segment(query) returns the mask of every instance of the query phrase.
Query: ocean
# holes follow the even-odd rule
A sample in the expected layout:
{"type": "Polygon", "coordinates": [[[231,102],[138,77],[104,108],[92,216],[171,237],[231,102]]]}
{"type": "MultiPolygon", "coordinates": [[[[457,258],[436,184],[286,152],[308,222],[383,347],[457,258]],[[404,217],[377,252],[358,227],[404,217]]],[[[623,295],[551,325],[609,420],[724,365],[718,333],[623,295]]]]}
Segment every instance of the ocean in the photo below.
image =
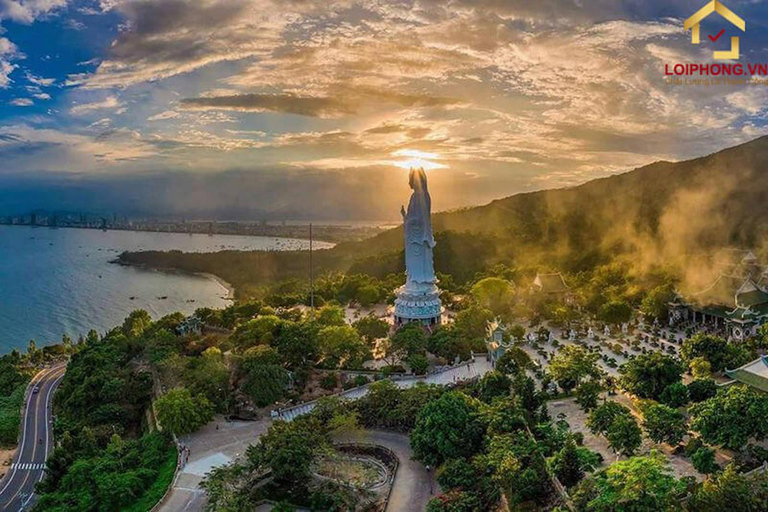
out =
{"type": "MultiPolygon", "coordinates": [[[[95,328],[100,334],[119,324],[134,309],[145,309],[155,318],[177,311],[188,314],[200,307],[226,307],[228,289],[212,277],[163,272],[127,267],[111,263],[122,251],[157,250],[180,250],[186,252],[213,252],[221,250],[284,250],[308,248],[308,241],[280,238],[193,234],[108,231],[84,229],[11,226],[0,226],[0,355],[15,349],[25,350],[31,338],[39,347],[60,342],[64,333],[74,338],[95,328]]],[[[331,244],[315,243],[316,248],[327,247],[331,244]]]]}

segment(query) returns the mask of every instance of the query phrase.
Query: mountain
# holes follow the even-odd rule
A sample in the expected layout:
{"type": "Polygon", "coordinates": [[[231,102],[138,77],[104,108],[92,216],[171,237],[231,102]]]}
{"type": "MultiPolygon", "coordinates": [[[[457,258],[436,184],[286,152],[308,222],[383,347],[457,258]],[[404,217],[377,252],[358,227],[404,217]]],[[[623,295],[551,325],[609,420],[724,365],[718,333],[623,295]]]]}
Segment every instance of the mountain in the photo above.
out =
{"type": "MultiPolygon", "coordinates": [[[[487,205],[433,215],[433,221],[438,240],[434,263],[437,269],[461,279],[468,279],[477,271],[499,262],[512,266],[556,268],[571,272],[588,269],[598,264],[621,258],[643,267],[662,266],[676,269],[692,288],[711,280],[710,255],[720,248],[732,246],[751,248],[759,255],[766,252],[764,245],[768,231],[768,136],[703,157],[681,162],[658,162],[626,173],[592,181],[576,187],[520,194],[491,202],[487,205]]],[[[242,283],[256,284],[284,277],[304,277],[307,255],[290,253],[261,255],[246,254],[192,255],[126,255],[124,261],[154,265],[180,267],[189,270],[213,271],[242,283]]],[[[316,262],[321,269],[358,271],[377,274],[401,270],[402,229],[393,229],[363,242],[343,243],[328,251],[318,251],[316,262]]]]}

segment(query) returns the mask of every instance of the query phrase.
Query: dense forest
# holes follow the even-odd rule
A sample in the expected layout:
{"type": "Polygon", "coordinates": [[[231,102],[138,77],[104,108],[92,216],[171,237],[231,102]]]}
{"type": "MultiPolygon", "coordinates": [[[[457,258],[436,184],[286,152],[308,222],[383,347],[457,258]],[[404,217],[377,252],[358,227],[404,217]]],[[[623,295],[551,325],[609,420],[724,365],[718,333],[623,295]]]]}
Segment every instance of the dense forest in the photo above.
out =
{"type": "Polygon", "coordinates": [[[38,485],[40,499],[34,510],[59,511],[141,511],[150,509],[164,493],[173,477],[176,464],[176,449],[169,435],[158,431],[154,426],[147,412],[152,397],[153,383],[152,375],[143,363],[144,354],[170,335],[179,319],[176,315],[153,323],[145,311],[137,311],[127,318],[122,326],[114,329],[101,338],[94,330],[76,345],[65,376],[54,398],[56,447],[47,462],[46,478],[38,485]]]}
{"type": "MultiPolygon", "coordinates": [[[[763,179],[763,169],[768,168],[768,138],[762,138],[712,155],[678,163],[659,162],[627,173],[593,181],[573,188],[519,194],[475,208],[435,214],[433,220],[438,244],[435,253],[435,269],[460,283],[474,279],[476,275],[499,263],[529,272],[533,269],[554,269],[575,273],[618,260],[628,261],[641,273],[658,266],[673,269],[686,287],[701,289],[710,282],[711,256],[717,248],[736,246],[763,252],[762,241],[767,228],[762,215],[768,203],[768,180],[763,179]]],[[[122,263],[214,273],[233,284],[241,297],[255,295],[264,285],[291,278],[308,279],[309,258],[307,252],[246,252],[226,251],[213,254],[196,254],[147,252],[122,254],[122,263]]],[[[380,278],[403,271],[402,232],[398,227],[365,241],[342,243],[331,249],[314,252],[315,270],[361,273],[380,278]]]]}

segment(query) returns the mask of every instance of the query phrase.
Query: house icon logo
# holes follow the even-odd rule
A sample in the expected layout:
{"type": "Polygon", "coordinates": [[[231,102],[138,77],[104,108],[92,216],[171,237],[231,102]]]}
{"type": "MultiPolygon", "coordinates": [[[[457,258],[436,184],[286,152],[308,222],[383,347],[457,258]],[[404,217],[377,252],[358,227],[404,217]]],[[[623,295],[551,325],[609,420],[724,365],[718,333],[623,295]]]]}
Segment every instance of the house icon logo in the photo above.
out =
{"type": "MultiPolygon", "coordinates": [[[[684,22],[684,31],[691,30],[691,36],[692,44],[700,44],[700,22],[713,13],[717,13],[742,31],[746,31],[746,26],[745,21],[729,9],[720,0],[712,0],[684,22]]],[[[730,51],[715,51],[713,55],[715,60],[720,60],[739,59],[740,54],[739,49],[739,37],[735,36],[731,38],[731,47],[730,51]]],[[[715,36],[708,36],[714,43],[725,32],[722,29],[721,32],[715,36]]]]}

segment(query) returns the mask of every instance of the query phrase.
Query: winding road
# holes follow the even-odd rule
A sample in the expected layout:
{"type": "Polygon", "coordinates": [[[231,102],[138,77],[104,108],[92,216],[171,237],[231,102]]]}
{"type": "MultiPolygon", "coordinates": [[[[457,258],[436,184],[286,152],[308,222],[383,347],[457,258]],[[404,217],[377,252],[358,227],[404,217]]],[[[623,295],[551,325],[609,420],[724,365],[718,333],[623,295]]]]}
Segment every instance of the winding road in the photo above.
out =
{"type": "Polygon", "coordinates": [[[55,389],[63,377],[67,366],[62,364],[39,372],[29,384],[22,422],[22,434],[17,452],[9,471],[0,482],[0,510],[16,512],[31,509],[35,500],[34,492],[36,484],[44,478],[47,456],[53,449],[52,415],[50,405],[55,389]]]}

